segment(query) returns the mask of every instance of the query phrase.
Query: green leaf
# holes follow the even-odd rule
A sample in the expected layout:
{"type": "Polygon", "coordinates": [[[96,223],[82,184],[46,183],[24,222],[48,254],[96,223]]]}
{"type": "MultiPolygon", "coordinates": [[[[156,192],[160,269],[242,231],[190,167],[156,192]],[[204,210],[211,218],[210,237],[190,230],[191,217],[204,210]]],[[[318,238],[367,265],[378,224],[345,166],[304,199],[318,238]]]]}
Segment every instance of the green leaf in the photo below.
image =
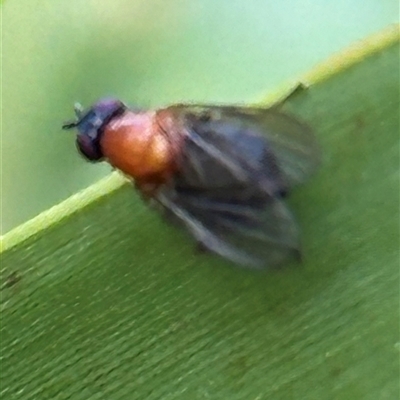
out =
{"type": "Polygon", "coordinates": [[[3,237],[1,281],[1,365],[0,394],[5,399],[319,399],[396,399],[399,394],[398,332],[399,279],[399,46],[398,27],[394,27],[329,60],[301,80],[311,87],[291,98],[287,107],[309,122],[315,129],[324,150],[324,164],[318,175],[296,192],[290,202],[302,227],[305,253],[304,265],[269,273],[259,273],[234,267],[212,256],[195,253],[191,241],[144,206],[131,188],[116,173],[3,237]]]}

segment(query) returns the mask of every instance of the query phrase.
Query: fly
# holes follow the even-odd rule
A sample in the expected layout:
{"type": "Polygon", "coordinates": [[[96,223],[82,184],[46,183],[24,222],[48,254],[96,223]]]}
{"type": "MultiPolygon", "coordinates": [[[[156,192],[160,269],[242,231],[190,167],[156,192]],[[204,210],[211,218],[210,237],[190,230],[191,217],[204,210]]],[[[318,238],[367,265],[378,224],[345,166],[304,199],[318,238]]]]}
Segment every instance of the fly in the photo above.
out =
{"type": "Polygon", "coordinates": [[[179,104],[156,110],[131,109],[118,99],[102,99],[84,112],[80,107],[76,107],[77,120],[63,125],[64,129],[77,128],[76,144],[81,154],[91,162],[105,161],[122,172],[132,181],[144,198],[154,200],[166,214],[189,232],[200,247],[240,265],[259,268],[276,267],[292,258],[301,259],[301,248],[297,224],[284,199],[289,195],[294,187],[303,183],[314,173],[320,163],[320,150],[315,138],[307,125],[294,117],[283,112],[277,107],[265,108],[253,107],[192,105],[179,104]]]}

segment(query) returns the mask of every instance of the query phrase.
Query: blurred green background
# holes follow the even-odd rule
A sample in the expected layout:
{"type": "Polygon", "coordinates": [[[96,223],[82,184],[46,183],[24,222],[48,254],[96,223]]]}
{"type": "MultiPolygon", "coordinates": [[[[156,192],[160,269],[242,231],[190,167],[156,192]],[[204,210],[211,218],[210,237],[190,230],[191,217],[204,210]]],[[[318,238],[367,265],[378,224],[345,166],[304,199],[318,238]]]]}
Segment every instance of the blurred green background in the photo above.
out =
{"type": "Polygon", "coordinates": [[[115,96],[130,104],[142,106],[160,106],[173,102],[253,102],[284,82],[291,80],[331,54],[399,19],[399,4],[397,0],[282,0],[278,2],[261,0],[168,0],[121,0],[105,1],[83,0],[57,1],[9,0],[2,5],[2,64],[1,167],[2,234],[109,173],[109,167],[88,165],[76,153],[73,135],[60,130],[62,122],[73,117],[72,105],[76,100],[88,106],[100,97],[115,96]]]}

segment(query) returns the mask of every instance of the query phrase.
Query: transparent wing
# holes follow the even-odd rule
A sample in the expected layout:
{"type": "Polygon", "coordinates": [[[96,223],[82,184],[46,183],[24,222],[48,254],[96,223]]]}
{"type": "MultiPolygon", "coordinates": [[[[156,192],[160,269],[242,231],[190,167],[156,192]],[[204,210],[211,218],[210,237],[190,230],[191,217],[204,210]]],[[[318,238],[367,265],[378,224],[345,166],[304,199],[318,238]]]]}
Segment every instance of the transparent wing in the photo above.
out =
{"type": "Polygon", "coordinates": [[[321,151],[317,141],[310,127],[303,122],[292,116],[272,108],[264,110],[258,110],[256,119],[260,118],[263,132],[271,146],[272,150],[276,157],[279,167],[283,174],[290,188],[306,181],[317,169],[321,161],[321,151]]]}
{"type": "Polygon", "coordinates": [[[181,117],[189,132],[188,139],[190,150],[187,152],[189,159],[185,161],[186,168],[196,170],[190,177],[196,186],[196,178],[202,182],[208,182],[210,173],[217,180],[222,173],[222,180],[214,183],[215,185],[232,184],[236,178],[236,183],[252,180],[261,183],[270,194],[277,190],[284,192],[308,179],[314,172],[320,164],[320,149],[310,127],[296,118],[274,108],[269,109],[246,107],[218,106],[193,106],[177,105],[169,109],[181,117]],[[206,160],[208,154],[208,159],[213,159],[215,163],[208,163],[213,168],[208,168],[206,160]],[[222,162],[229,176],[221,170],[222,162]],[[219,164],[220,173],[216,173],[219,164]]]}
{"type": "Polygon", "coordinates": [[[261,203],[259,199],[247,199],[247,201],[234,201],[218,200],[205,196],[179,193],[179,195],[172,189],[165,189],[157,194],[156,199],[164,208],[169,216],[187,229],[197,242],[210,251],[233,262],[244,266],[256,268],[264,268],[277,267],[289,259],[301,257],[297,226],[290,212],[281,200],[273,198],[261,203]]]}
{"type": "Polygon", "coordinates": [[[168,186],[161,189],[156,195],[156,199],[173,219],[186,228],[199,244],[210,251],[241,265],[259,268],[276,267],[291,258],[300,258],[300,245],[297,224],[282,199],[292,187],[305,181],[315,170],[319,163],[319,150],[314,137],[306,125],[294,118],[276,109],[268,109],[218,106],[212,107],[177,105],[168,109],[179,120],[185,132],[184,141],[178,172],[168,186]]]}

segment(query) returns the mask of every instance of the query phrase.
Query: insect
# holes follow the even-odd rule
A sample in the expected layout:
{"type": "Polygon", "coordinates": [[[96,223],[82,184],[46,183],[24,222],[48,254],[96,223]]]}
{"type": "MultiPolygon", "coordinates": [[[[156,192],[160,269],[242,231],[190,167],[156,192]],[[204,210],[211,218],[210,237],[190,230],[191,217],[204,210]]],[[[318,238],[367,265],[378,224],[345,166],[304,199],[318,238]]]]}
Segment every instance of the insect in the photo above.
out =
{"type": "Polygon", "coordinates": [[[64,129],[77,128],[76,146],[85,159],[93,162],[106,161],[115,168],[121,171],[132,181],[143,197],[159,205],[165,214],[187,230],[202,249],[209,251],[240,265],[259,268],[276,267],[291,258],[301,258],[301,249],[298,229],[294,218],[284,201],[294,187],[306,181],[318,167],[320,156],[319,147],[308,126],[276,107],[266,108],[231,106],[184,105],[179,104],[156,110],[131,109],[118,99],[102,99],[86,110],[75,106],[77,120],[63,124],[64,129]]]}

